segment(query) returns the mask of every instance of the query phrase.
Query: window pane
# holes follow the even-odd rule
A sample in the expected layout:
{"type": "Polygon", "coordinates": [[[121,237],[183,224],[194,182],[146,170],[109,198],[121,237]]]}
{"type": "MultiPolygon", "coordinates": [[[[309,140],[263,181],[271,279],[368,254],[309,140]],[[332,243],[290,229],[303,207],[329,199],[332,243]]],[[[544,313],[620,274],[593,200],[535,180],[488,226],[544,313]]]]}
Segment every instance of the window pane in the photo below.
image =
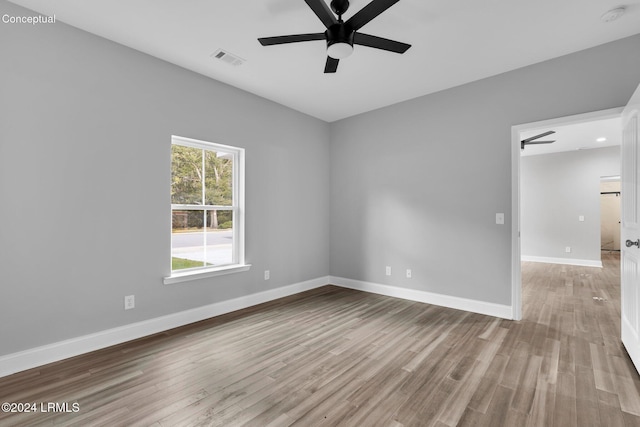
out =
{"type": "Polygon", "coordinates": [[[202,204],[202,156],[203,150],[194,148],[177,145],[172,145],[172,161],[171,168],[172,172],[171,191],[171,204],[202,204]]]}
{"type": "Polygon", "coordinates": [[[232,186],[233,160],[232,155],[225,153],[206,150],[205,154],[205,197],[207,205],[231,206],[232,202],[232,186]]]}
{"type": "Polygon", "coordinates": [[[172,215],[172,271],[190,268],[228,265],[233,263],[233,230],[232,211],[221,211],[173,210],[172,215]],[[204,222],[205,216],[207,221],[206,228],[204,222]],[[217,223],[217,228],[211,226],[217,223]]]}
{"type": "Polygon", "coordinates": [[[216,211],[207,211],[207,221],[208,225],[206,239],[206,262],[211,265],[216,266],[233,264],[233,230],[232,211],[225,211],[220,210],[216,211]],[[218,227],[212,227],[215,223],[218,227]]]}
{"type": "Polygon", "coordinates": [[[178,270],[205,266],[205,242],[204,219],[204,211],[182,211],[174,210],[172,213],[172,270],[178,270]]]}

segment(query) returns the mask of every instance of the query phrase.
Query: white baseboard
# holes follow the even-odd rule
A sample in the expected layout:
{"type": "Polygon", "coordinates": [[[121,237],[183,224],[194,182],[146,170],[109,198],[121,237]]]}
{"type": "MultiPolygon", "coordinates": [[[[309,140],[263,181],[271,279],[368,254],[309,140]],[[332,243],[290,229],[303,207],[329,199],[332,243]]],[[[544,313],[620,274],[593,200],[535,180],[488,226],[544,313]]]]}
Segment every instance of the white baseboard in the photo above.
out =
{"type": "Polygon", "coordinates": [[[602,261],[590,260],[564,258],[544,257],[523,255],[521,257],[522,261],[534,262],[556,264],[560,264],[591,267],[596,267],[603,268],[602,261]]]}
{"type": "Polygon", "coordinates": [[[508,319],[513,319],[513,311],[511,306],[492,303],[445,295],[410,289],[356,280],[339,277],[330,276],[330,283],[342,287],[404,299],[436,305],[461,310],[508,319]]]}
{"type": "Polygon", "coordinates": [[[326,276],[311,280],[294,284],[192,309],[91,334],[19,352],[0,357],[0,377],[6,376],[22,371],[79,355],[189,324],[270,301],[327,285],[330,277],[326,276]]]}

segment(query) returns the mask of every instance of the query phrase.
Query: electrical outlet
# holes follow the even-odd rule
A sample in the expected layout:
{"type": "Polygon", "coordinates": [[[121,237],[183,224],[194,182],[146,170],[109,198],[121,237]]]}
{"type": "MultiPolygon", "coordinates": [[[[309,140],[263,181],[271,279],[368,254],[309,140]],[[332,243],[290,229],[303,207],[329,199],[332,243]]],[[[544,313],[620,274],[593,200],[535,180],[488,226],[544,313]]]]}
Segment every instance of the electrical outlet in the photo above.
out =
{"type": "Polygon", "coordinates": [[[135,308],[135,295],[124,296],[124,309],[127,310],[135,308]]]}
{"type": "Polygon", "coordinates": [[[390,266],[386,266],[386,274],[387,276],[391,276],[391,268],[390,266]]]}
{"type": "Polygon", "coordinates": [[[412,271],[411,269],[407,269],[406,272],[406,276],[407,278],[411,278],[412,276],[412,271]]]}
{"type": "Polygon", "coordinates": [[[269,280],[270,278],[270,272],[269,270],[265,270],[264,273],[264,280],[269,280]]]}
{"type": "Polygon", "coordinates": [[[586,221],[585,220],[585,219],[584,215],[580,215],[579,217],[579,221],[582,222],[586,221]]]}
{"type": "Polygon", "coordinates": [[[567,253],[570,253],[571,251],[571,247],[567,246],[565,249],[566,254],[567,253]]]}

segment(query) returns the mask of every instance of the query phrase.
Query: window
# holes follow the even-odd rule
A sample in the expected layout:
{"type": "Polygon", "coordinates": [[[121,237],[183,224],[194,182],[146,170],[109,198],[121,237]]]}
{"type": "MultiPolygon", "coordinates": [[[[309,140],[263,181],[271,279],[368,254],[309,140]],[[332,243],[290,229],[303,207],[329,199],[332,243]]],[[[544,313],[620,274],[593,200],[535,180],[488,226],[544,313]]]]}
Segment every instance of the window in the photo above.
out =
{"type": "Polygon", "coordinates": [[[244,211],[243,207],[244,149],[174,136],[173,135],[171,150],[171,276],[165,279],[165,283],[171,283],[238,271],[247,270],[249,266],[244,264],[244,250],[243,239],[244,211]]]}

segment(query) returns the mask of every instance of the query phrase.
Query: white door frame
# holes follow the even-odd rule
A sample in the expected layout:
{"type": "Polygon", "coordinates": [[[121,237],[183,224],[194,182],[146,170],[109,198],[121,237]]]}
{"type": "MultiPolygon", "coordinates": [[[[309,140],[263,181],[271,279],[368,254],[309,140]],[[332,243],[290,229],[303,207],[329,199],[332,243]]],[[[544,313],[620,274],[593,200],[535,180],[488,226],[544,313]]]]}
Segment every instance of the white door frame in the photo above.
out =
{"type": "Polygon", "coordinates": [[[517,321],[522,319],[521,251],[520,238],[520,169],[521,155],[520,132],[563,125],[576,124],[599,120],[621,117],[624,107],[610,109],[574,115],[540,121],[512,126],[511,131],[512,166],[512,228],[511,232],[512,238],[512,286],[511,297],[512,318],[517,321]]]}

